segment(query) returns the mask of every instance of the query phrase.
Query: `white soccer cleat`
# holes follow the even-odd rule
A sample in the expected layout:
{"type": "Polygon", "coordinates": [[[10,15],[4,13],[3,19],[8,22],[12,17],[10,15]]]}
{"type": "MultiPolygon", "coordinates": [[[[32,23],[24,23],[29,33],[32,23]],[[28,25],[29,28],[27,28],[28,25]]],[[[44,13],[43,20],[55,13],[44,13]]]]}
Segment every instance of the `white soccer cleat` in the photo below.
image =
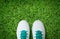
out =
{"type": "Polygon", "coordinates": [[[34,39],[45,39],[45,31],[44,26],[42,22],[38,20],[36,20],[33,24],[32,30],[33,38],[34,39]]]}
{"type": "Polygon", "coordinates": [[[28,21],[23,20],[19,22],[17,29],[17,39],[29,39],[29,33],[30,35],[29,31],[30,33],[29,24],[26,22],[28,21]]]}

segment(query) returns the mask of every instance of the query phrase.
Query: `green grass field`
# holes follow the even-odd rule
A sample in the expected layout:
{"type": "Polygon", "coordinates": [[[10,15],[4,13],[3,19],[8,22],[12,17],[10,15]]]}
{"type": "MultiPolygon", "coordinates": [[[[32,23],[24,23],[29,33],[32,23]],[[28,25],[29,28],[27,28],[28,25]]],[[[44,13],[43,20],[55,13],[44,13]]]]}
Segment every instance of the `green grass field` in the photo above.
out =
{"type": "MultiPolygon", "coordinates": [[[[40,20],[44,23],[46,32],[46,39],[60,39],[60,0],[0,0],[0,39],[17,39],[16,35],[16,31],[18,24],[19,21],[23,20],[27,20],[30,25],[30,29],[32,29],[32,25],[34,21],[39,19],[40,20]]],[[[32,32],[30,32],[31,34],[30,35],[30,39],[32,39],[32,32]]]]}

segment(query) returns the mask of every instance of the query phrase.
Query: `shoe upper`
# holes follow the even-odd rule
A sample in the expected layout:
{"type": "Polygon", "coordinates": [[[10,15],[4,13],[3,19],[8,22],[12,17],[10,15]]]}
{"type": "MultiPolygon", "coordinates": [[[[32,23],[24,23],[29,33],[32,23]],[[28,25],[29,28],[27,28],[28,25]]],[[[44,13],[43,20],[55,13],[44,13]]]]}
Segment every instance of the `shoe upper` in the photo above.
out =
{"type": "Polygon", "coordinates": [[[30,33],[29,27],[29,23],[28,25],[27,21],[23,20],[19,22],[17,29],[17,39],[29,39],[29,33],[30,35],[29,31],[30,33]]]}
{"type": "Polygon", "coordinates": [[[45,31],[44,26],[42,22],[38,20],[36,20],[33,24],[32,30],[33,38],[34,39],[45,39],[45,31]]]}

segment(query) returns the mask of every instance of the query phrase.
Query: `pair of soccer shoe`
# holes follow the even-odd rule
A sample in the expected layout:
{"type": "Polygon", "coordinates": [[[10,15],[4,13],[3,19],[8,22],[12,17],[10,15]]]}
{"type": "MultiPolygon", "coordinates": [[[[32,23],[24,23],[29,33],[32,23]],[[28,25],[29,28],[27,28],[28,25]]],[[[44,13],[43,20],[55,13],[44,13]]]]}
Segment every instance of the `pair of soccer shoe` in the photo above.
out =
{"type": "MultiPolygon", "coordinates": [[[[27,21],[25,20],[23,20],[19,22],[17,29],[17,39],[29,39],[30,31],[29,25],[27,21]]],[[[37,20],[33,23],[32,30],[33,39],[45,39],[45,31],[43,23],[39,20],[37,20]]]]}

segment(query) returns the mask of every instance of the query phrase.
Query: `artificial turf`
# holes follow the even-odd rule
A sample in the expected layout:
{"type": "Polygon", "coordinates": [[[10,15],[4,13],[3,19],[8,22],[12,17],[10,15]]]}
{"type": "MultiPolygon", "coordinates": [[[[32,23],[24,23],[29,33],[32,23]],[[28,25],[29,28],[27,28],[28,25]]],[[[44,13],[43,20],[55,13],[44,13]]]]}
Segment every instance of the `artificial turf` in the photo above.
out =
{"type": "MultiPolygon", "coordinates": [[[[45,28],[46,32],[46,39],[60,39],[60,0],[0,0],[0,39],[17,39],[16,35],[16,31],[19,21],[23,20],[27,20],[30,26],[30,29],[32,29],[32,25],[34,21],[39,19],[40,20],[44,23],[45,28]]],[[[30,31],[31,35],[30,33],[30,39],[32,39],[32,34],[30,31]]]]}

